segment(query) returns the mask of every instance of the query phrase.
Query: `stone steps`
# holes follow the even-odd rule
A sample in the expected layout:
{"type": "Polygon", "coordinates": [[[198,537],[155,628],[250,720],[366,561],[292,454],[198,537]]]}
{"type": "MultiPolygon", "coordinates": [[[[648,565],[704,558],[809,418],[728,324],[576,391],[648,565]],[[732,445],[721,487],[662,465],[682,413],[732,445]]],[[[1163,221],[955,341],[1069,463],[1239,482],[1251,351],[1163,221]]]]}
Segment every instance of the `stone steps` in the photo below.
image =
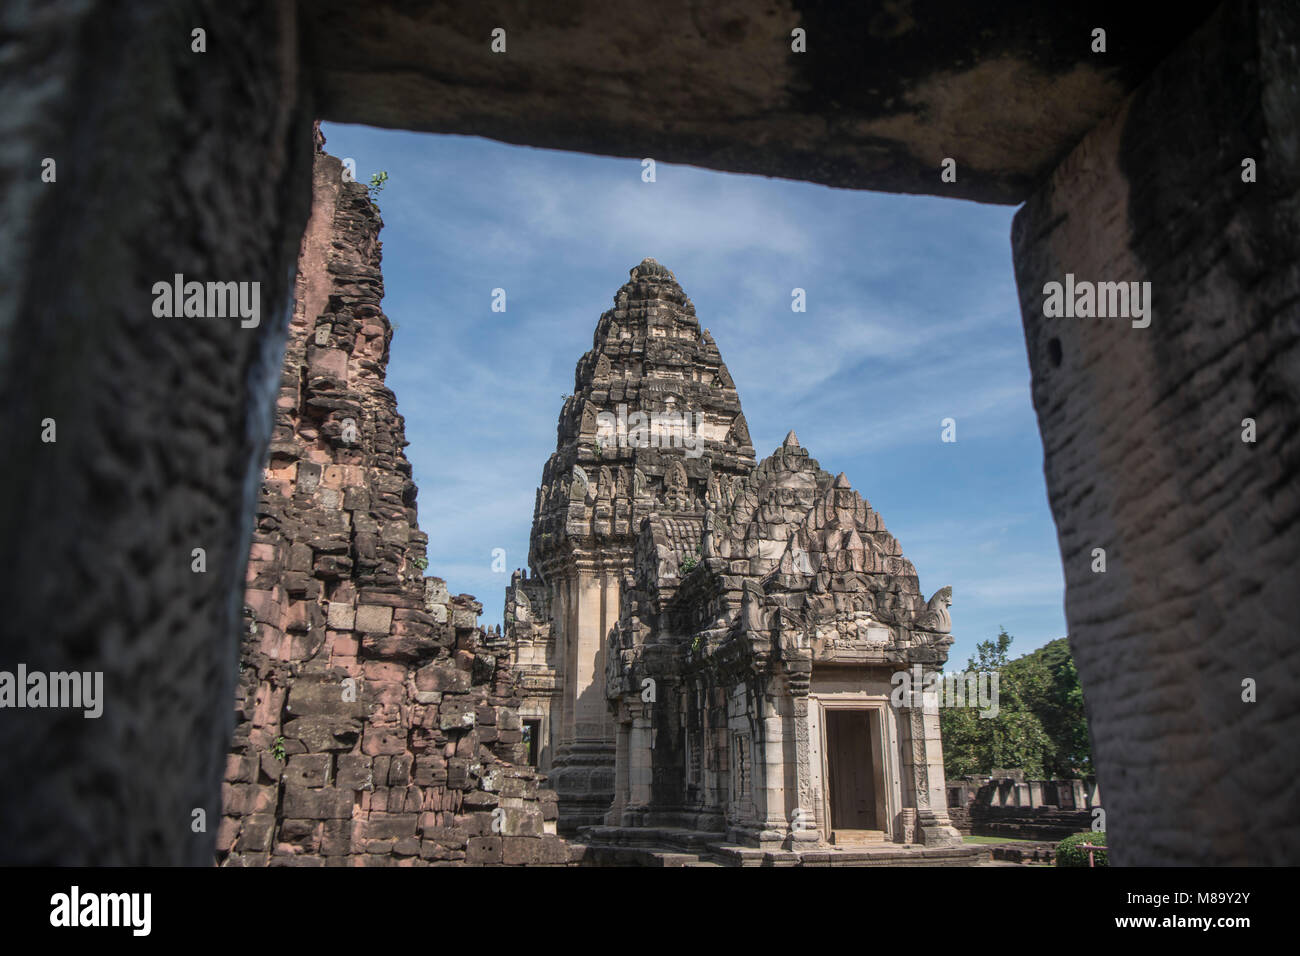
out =
{"type": "Polygon", "coordinates": [[[602,827],[583,827],[580,838],[583,865],[608,866],[684,867],[693,866],[763,867],[834,866],[973,866],[989,859],[988,846],[929,847],[881,842],[856,843],[851,845],[816,847],[794,851],[745,846],[725,842],[723,834],[671,828],[602,827]]]}

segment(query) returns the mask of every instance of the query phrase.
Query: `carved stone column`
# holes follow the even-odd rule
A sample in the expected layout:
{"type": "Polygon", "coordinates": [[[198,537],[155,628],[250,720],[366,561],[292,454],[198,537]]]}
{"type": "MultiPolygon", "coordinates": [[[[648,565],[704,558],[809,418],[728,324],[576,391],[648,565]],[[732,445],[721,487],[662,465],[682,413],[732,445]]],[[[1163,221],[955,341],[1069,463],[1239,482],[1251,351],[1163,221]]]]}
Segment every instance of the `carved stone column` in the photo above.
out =
{"type": "Polygon", "coordinates": [[[649,812],[652,796],[653,766],[651,708],[637,697],[625,704],[631,719],[630,728],[627,732],[627,766],[628,800],[621,816],[621,824],[625,826],[641,826],[649,812]]]}
{"type": "Polygon", "coordinates": [[[787,843],[789,823],[786,816],[785,784],[787,765],[794,760],[792,741],[787,738],[787,718],[781,712],[789,709],[789,701],[783,698],[780,681],[771,681],[766,692],[759,697],[762,735],[757,755],[758,763],[754,769],[753,795],[757,819],[761,827],[758,837],[760,845],[787,843]]]}
{"type": "Polygon", "coordinates": [[[630,721],[627,716],[627,703],[620,703],[618,717],[615,727],[615,747],[614,794],[611,806],[605,817],[606,824],[612,826],[622,825],[622,815],[630,800],[629,748],[630,738],[630,721]]]}
{"type": "Polygon", "coordinates": [[[795,766],[796,794],[797,800],[790,823],[790,849],[796,849],[796,844],[807,846],[823,843],[823,835],[816,821],[816,807],[819,802],[818,795],[813,789],[810,762],[808,696],[810,685],[810,673],[796,673],[788,676],[788,686],[791,698],[793,733],[793,755],[795,766]]]}
{"type": "Polygon", "coordinates": [[[908,726],[913,790],[916,804],[916,841],[927,846],[952,846],[961,844],[961,836],[952,825],[947,808],[937,700],[935,695],[915,692],[910,706],[906,711],[906,722],[908,726]]]}

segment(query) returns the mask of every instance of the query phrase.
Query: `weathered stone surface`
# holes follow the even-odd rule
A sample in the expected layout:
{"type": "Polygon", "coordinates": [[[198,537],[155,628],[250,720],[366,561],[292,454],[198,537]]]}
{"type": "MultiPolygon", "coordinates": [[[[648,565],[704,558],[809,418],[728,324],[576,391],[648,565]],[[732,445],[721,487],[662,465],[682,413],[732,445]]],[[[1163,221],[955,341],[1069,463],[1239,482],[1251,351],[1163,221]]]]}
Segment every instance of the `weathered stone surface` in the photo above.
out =
{"type": "Polygon", "coordinates": [[[1300,202],[1299,12],[1293,3],[1224,4],[1200,32],[1082,141],[1017,215],[1013,232],[1016,273],[1051,502],[1063,559],[1071,646],[1079,671],[1116,864],[1294,864],[1300,843],[1294,808],[1300,804],[1300,715],[1293,690],[1266,692],[1263,675],[1295,668],[1295,596],[1300,586],[1300,492],[1300,202]],[[1136,328],[1129,318],[1046,318],[1044,285],[1068,275],[1087,282],[1150,282],[1149,326],[1136,328]],[[1243,680],[1259,681],[1258,702],[1243,703],[1243,680]],[[1242,181],[1245,158],[1257,163],[1257,182],[1242,181]],[[1256,441],[1242,441],[1247,418],[1257,423],[1256,441]],[[1097,549],[1105,550],[1105,572],[1096,572],[1097,549]]]}
{"type": "Polygon", "coordinates": [[[503,862],[502,849],[502,838],[497,836],[481,836],[470,838],[467,843],[466,861],[472,864],[490,864],[503,862]]]}
{"type": "Polygon", "coordinates": [[[351,604],[344,602],[329,602],[327,622],[329,627],[347,631],[353,629],[357,611],[351,604]]]}
{"type": "Polygon", "coordinates": [[[1203,0],[1182,5],[1175,17],[1157,7],[1108,8],[1104,16],[1082,4],[1046,6],[1026,0],[973,6],[960,0],[919,4],[828,4],[794,1],[717,0],[704,7],[679,0],[650,4],[619,0],[556,14],[497,0],[478,3],[471,18],[457,8],[321,0],[302,6],[308,49],[316,63],[325,119],[406,129],[475,134],[531,145],[627,156],[659,156],[699,166],[815,181],[835,186],[927,193],[999,202],[1019,202],[1091,126],[1117,106],[1138,80],[1204,18],[1216,4],[1203,0]],[[942,184],[938,169],[943,157],[956,157],[961,166],[957,183],[942,184]],[[1109,30],[1107,53],[1091,52],[1091,31],[1101,24],[1109,30]],[[506,29],[506,53],[491,52],[491,30],[506,29]],[[792,30],[804,29],[806,53],[792,52],[792,30]]]}
{"type": "Polygon", "coordinates": [[[351,817],[354,803],[352,795],[348,791],[336,789],[323,789],[315,790],[290,786],[285,788],[283,813],[285,818],[325,819],[351,817]]]}
{"type": "MultiPolygon", "coordinates": [[[[501,638],[477,627],[482,605],[468,595],[450,596],[442,580],[422,577],[425,537],[418,527],[401,418],[384,378],[391,329],[383,314],[378,213],[362,185],[342,182],[340,162],[319,152],[314,170],[315,206],[299,261],[297,294],[276,418],[277,442],[269,459],[251,558],[260,568],[247,596],[251,619],[262,623],[244,639],[238,731],[228,760],[217,856],[225,865],[298,865],[307,859],[360,865],[464,863],[467,831],[444,826],[457,810],[485,817],[499,802],[480,782],[502,780],[507,770],[520,785],[512,797],[516,836],[537,842],[545,831],[536,772],[503,762],[520,755],[500,749],[496,727],[519,727],[518,702],[501,638]],[[445,837],[446,846],[417,837],[417,818],[432,817],[424,828],[445,837]],[[484,735],[474,730],[481,714],[489,729],[484,735]]],[[[500,839],[476,848],[471,863],[501,863],[500,839]]]]}
{"type": "Polygon", "coordinates": [[[284,776],[285,787],[317,788],[326,786],[331,763],[329,754],[298,754],[290,758],[284,776]]]}
{"type": "Polygon", "coordinates": [[[470,688],[470,673],[460,669],[446,661],[430,663],[415,672],[415,681],[417,689],[424,692],[455,693],[466,693],[470,688]]]}
{"type": "Polygon", "coordinates": [[[312,114],[296,55],[298,27],[292,5],[241,0],[201,13],[212,53],[192,53],[187,18],[148,4],[126,8],[99,0],[0,5],[0,94],[3,98],[0,217],[0,440],[7,459],[0,472],[4,666],[23,661],[33,672],[102,672],[105,701],[101,717],[86,720],[55,708],[6,709],[0,719],[0,777],[23,784],[0,787],[0,863],[68,865],[207,865],[212,859],[235,688],[232,660],[252,522],[251,510],[283,335],[283,302],[308,211],[312,114]],[[259,320],[156,316],[154,286],[179,274],[187,281],[258,281],[259,320]],[[175,826],[197,807],[207,813],[206,833],[175,826]],[[57,162],[57,182],[41,179],[47,158],[57,162]],[[192,570],[195,548],[204,548],[206,571],[192,570]],[[47,420],[57,427],[54,443],[41,440],[47,420]]]}
{"type": "Polygon", "coordinates": [[[365,633],[388,633],[391,627],[393,611],[392,607],[385,607],[374,605],[364,605],[357,608],[355,629],[365,633]]]}
{"type": "Polygon", "coordinates": [[[283,726],[283,736],[287,739],[298,740],[311,752],[350,750],[360,736],[363,726],[360,720],[347,717],[311,716],[290,720],[283,726]]]}
{"type": "Polygon", "coordinates": [[[337,759],[336,784],[340,789],[363,790],[374,790],[374,776],[371,757],[360,754],[340,755],[337,759]]]}
{"type": "Polygon", "coordinates": [[[371,813],[366,823],[366,833],[368,838],[375,839],[397,839],[411,837],[415,835],[418,813],[387,813],[381,814],[371,813]]]}

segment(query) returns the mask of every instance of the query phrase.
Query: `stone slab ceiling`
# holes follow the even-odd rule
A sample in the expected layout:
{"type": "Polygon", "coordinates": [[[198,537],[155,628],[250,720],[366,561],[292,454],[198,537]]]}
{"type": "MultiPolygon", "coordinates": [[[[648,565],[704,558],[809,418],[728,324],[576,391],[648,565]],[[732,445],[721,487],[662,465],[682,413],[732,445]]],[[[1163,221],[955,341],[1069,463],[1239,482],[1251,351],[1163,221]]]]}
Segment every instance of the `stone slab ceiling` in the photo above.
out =
{"type": "Polygon", "coordinates": [[[1112,112],[1162,58],[1205,19],[1216,3],[1186,0],[1172,17],[1164,5],[1108,2],[1059,4],[1034,0],[892,0],[854,4],[808,0],[594,0],[443,2],[315,0],[299,4],[306,52],[324,120],[441,133],[473,134],[510,142],[812,181],[838,187],[939,195],[1008,204],[1020,203],[1094,124],[1112,112]],[[946,156],[958,161],[957,183],[942,183],[938,169],[946,156]],[[1107,53],[1092,53],[1092,30],[1106,29],[1107,53]],[[791,52],[793,29],[806,31],[806,53],[791,52]],[[492,32],[506,30],[506,52],[491,52],[492,32]]]}

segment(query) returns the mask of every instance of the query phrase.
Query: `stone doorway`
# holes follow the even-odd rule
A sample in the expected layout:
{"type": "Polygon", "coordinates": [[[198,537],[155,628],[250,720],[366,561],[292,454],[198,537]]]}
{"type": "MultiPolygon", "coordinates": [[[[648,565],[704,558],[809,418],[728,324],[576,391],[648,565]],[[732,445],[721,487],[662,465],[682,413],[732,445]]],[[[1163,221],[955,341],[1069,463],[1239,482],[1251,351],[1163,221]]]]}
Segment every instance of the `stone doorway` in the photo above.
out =
{"type": "Polygon", "coordinates": [[[826,711],[826,739],[825,750],[827,763],[830,841],[835,844],[882,841],[886,839],[880,812],[880,727],[877,713],[867,709],[836,709],[826,711]]]}

